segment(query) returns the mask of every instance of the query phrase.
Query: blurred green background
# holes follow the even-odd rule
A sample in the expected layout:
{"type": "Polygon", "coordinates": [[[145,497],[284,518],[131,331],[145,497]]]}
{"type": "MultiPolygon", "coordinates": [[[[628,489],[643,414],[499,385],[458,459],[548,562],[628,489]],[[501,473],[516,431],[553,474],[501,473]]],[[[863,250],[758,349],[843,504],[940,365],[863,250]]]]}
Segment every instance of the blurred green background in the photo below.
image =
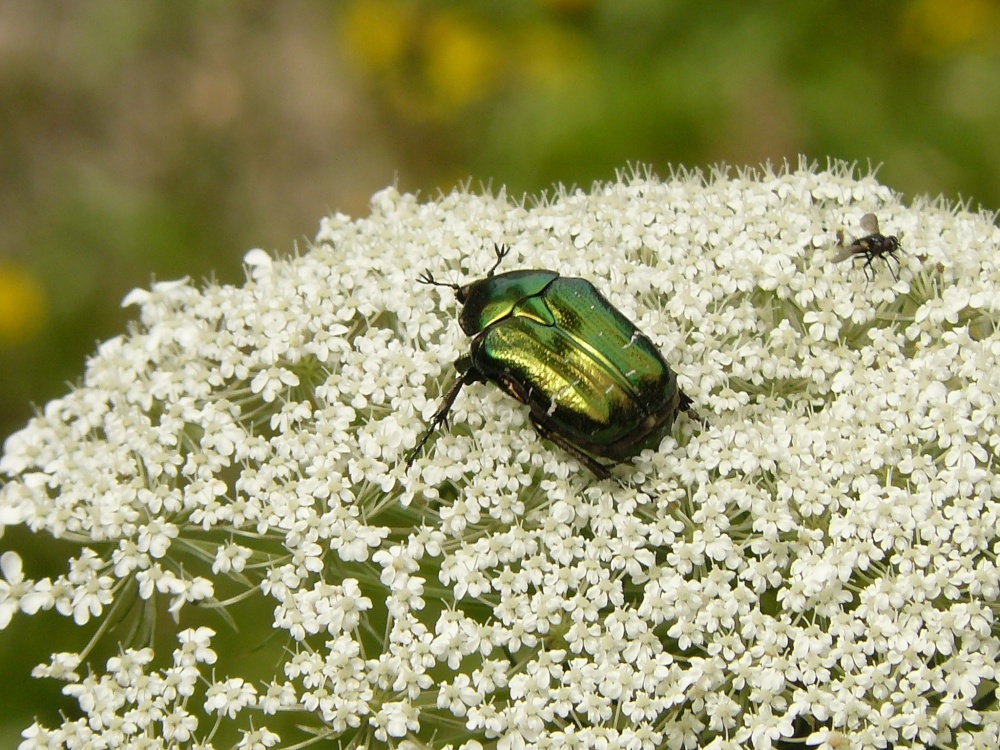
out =
{"type": "MultiPolygon", "coordinates": [[[[502,0],[467,2],[384,0],[214,2],[210,0],[50,2],[0,0],[0,440],[25,423],[33,408],[64,392],[97,342],[122,332],[133,312],[118,305],[130,288],[182,276],[240,283],[242,254],[252,246],[287,254],[314,234],[320,217],[333,209],[363,216],[370,193],[390,183],[430,197],[468,178],[517,193],[540,191],[558,182],[586,186],[632,161],[647,163],[663,174],[670,166],[797,161],[800,152],[824,165],[828,156],[882,166],[879,179],[905,194],[940,193],[995,209],[1000,203],[1000,0],[685,2],[666,0],[502,0]]],[[[42,621],[18,621],[0,639],[1,702],[7,728],[38,711],[54,720],[46,699],[22,689],[27,668],[47,653],[42,621]]],[[[10,735],[0,731],[0,747],[14,746],[10,735]]]]}

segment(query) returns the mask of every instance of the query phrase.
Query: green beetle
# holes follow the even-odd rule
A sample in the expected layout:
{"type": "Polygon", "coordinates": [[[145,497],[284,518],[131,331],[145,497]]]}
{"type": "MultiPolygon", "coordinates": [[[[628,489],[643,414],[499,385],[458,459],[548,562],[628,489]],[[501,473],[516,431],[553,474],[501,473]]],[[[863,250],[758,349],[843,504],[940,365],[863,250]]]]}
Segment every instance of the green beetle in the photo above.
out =
{"type": "Polygon", "coordinates": [[[612,465],[630,458],[670,429],[678,412],[684,410],[694,417],[691,400],[678,388],[676,377],[652,342],[585,279],[562,276],[551,270],[520,270],[494,275],[510,248],[495,245],[496,262],[484,278],[465,285],[437,282],[428,271],[420,276],[421,283],[452,288],[462,306],[460,328],[472,338],[471,351],[454,362],[460,377],[446,393],[428,428],[406,460],[409,466],[434,431],[447,423],[448,414],[463,385],[491,381],[530,408],[530,419],[537,432],[575,456],[599,478],[607,478],[612,465]]]}

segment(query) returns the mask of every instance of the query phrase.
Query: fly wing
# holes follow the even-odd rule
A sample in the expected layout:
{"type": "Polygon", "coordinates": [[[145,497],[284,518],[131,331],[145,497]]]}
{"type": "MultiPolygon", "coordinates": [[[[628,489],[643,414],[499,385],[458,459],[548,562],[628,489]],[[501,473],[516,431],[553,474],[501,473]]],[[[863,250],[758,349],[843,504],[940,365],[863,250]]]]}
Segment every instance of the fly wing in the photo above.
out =
{"type": "Polygon", "coordinates": [[[878,219],[874,213],[867,213],[861,218],[860,223],[863,229],[870,234],[879,234],[880,232],[878,219]]]}
{"type": "Polygon", "coordinates": [[[842,247],[832,260],[835,262],[841,262],[850,258],[857,254],[859,248],[856,242],[851,244],[852,245],[842,247]]]}

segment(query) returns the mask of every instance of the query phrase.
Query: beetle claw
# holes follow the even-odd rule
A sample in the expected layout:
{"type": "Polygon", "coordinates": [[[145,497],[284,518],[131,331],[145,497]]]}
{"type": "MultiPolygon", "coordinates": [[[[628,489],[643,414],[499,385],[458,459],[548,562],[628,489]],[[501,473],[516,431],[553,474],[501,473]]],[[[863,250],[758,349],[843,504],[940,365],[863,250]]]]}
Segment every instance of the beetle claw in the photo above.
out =
{"type": "Polygon", "coordinates": [[[447,412],[443,413],[439,412],[433,416],[430,429],[435,430],[442,428],[447,431],[450,428],[449,421],[449,416],[447,412]]]}

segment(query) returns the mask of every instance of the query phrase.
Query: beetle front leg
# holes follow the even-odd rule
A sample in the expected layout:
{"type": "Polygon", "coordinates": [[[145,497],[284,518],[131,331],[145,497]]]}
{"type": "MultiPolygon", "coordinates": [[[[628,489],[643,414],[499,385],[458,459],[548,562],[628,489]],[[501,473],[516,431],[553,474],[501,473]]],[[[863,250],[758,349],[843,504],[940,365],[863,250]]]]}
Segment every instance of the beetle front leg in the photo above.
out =
{"type": "Polygon", "coordinates": [[[530,419],[539,436],[556,444],[569,453],[582,463],[599,479],[607,479],[610,475],[609,468],[584,452],[561,436],[543,426],[532,414],[530,419]]]}
{"type": "Polygon", "coordinates": [[[494,250],[497,259],[494,265],[487,274],[487,278],[493,277],[496,270],[499,267],[503,260],[510,251],[510,247],[507,245],[502,245],[498,243],[495,243],[494,250]]]}
{"type": "Polygon", "coordinates": [[[405,465],[409,467],[413,462],[419,452],[427,442],[432,434],[442,425],[447,425],[448,415],[463,386],[475,382],[484,382],[482,375],[473,367],[466,368],[469,363],[467,357],[462,357],[454,364],[460,373],[460,377],[451,387],[444,396],[438,409],[433,416],[429,426],[407,457],[405,465]]]}

